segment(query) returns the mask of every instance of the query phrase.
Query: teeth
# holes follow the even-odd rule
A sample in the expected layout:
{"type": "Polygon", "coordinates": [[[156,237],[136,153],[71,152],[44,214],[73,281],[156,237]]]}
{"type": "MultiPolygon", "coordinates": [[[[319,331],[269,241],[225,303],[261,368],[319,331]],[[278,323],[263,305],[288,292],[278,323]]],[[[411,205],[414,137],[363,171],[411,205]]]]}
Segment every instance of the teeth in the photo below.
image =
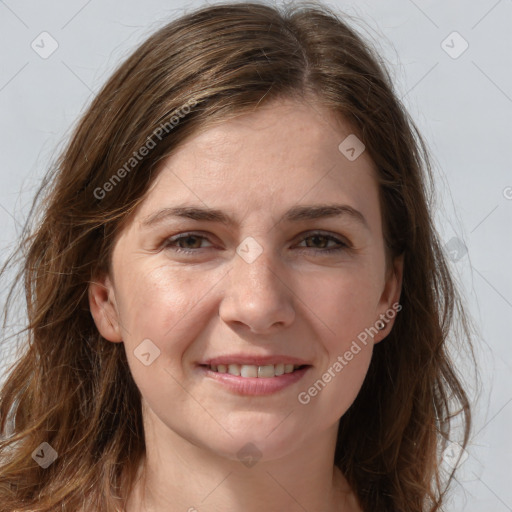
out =
{"type": "Polygon", "coordinates": [[[286,373],[291,373],[302,365],[285,364],[279,363],[280,364],[272,365],[274,364],[260,366],[254,365],[248,365],[232,364],[226,365],[222,364],[216,365],[210,365],[210,370],[221,373],[227,373],[238,376],[249,378],[269,378],[282,375],[286,373]]]}
{"type": "Polygon", "coordinates": [[[257,367],[253,365],[241,365],[240,368],[240,372],[239,374],[243,377],[247,377],[254,378],[259,376],[259,369],[263,367],[257,367]]]}
{"type": "Polygon", "coordinates": [[[228,367],[228,373],[231,374],[239,376],[241,375],[241,369],[240,365],[236,364],[229,364],[228,367]]]}
{"type": "MultiPolygon", "coordinates": [[[[267,378],[274,377],[275,375],[275,369],[274,365],[270,364],[272,365],[258,366],[257,371],[257,377],[262,378],[267,378]]],[[[255,366],[251,366],[251,368],[255,368],[255,366]]]]}

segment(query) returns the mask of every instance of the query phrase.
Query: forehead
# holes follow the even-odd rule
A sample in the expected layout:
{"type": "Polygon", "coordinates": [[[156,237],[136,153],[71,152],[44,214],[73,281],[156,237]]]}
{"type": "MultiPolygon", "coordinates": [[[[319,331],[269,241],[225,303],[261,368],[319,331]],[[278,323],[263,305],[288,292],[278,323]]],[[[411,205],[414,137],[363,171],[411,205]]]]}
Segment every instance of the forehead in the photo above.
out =
{"type": "Polygon", "coordinates": [[[373,161],[365,151],[352,162],[338,149],[341,142],[354,135],[349,125],[320,107],[296,101],[289,100],[274,103],[205,129],[193,136],[161,164],[159,171],[141,207],[139,218],[148,214],[156,207],[187,203],[249,213],[253,210],[278,212],[300,203],[325,202],[345,202],[358,209],[366,210],[369,217],[378,215],[378,192],[373,161]]]}

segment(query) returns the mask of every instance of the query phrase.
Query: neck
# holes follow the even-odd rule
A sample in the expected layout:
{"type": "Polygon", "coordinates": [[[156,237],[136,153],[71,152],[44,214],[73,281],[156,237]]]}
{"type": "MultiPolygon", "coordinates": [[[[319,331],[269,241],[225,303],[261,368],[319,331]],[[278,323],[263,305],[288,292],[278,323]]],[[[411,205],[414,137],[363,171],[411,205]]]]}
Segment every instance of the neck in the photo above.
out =
{"type": "Polygon", "coordinates": [[[284,457],[270,460],[265,459],[241,462],[238,458],[225,457],[204,447],[186,440],[159,421],[152,421],[145,430],[146,442],[146,454],[140,462],[137,480],[129,496],[126,512],[200,512],[204,510],[243,510],[247,512],[274,511],[302,512],[306,510],[320,510],[328,512],[359,512],[357,501],[341,471],[334,466],[333,459],[320,455],[334,452],[337,424],[318,439],[305,444],[301,444],[300,448],[284,457]]]}

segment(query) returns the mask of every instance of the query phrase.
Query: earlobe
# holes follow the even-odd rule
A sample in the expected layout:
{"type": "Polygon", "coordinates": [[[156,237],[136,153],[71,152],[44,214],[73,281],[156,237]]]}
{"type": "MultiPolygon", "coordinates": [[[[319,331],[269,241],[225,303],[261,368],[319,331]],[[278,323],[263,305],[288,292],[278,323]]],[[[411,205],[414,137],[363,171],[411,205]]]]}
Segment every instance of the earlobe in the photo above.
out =
{"type": "Polygon", "coordinates": [[[88,290],[88,297],[90,310],[97,328],[101,335],[108,340],[114,342],[123,342],[118,318],[118,314],[113,286],[107,274],[105,276],[90,282],[88,290]]]}
{"type": "Polygon", "coordinates": [[[383,291],[379,305],[379,309],[380,315],[378,319],[378,327],[379,331],[374,340],[374,344],[382,341],[391,331],[394,324],[395,318],[401,308],[399,301],[401,293],[403,276],[404,253],[394,258],[392,266],[388,270],[385,287],[383,291]]]}

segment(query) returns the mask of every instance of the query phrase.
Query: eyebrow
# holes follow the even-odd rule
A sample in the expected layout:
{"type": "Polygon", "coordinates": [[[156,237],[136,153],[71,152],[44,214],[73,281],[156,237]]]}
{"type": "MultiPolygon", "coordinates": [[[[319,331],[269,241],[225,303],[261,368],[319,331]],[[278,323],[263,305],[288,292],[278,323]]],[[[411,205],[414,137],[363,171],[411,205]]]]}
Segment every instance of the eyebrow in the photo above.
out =
{"type": "MultiPolygon", "coordinates": [[[[281,219],[287,222],[296,222],[326,218],[339,217],[343,216],[354,220],[361,224],[365,229],[370,230],[367,221],[361,212],[348,205],[340,204],[321,204],[317,205],[306,205],[296,206],[287,211],[281,219]]],[[[234,226],[235,221],[224,212],[218,209],[190,206],[177,206],[162,209],[155,213],[145,218],[142,222],[142,226],[153,226],[162,222],[170,218],[182,218],[200,221],[216,222],[234,226]]]]}

